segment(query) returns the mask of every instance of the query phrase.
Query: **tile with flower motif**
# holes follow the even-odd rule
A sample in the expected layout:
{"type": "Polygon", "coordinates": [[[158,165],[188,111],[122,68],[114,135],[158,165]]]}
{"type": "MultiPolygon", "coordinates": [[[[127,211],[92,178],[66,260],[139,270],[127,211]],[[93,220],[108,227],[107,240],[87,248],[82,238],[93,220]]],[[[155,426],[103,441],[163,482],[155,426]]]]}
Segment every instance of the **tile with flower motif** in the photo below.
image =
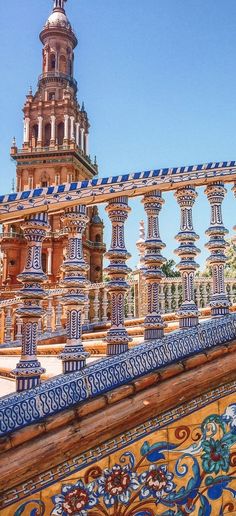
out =
{"type": "Polygon", "coordinates": [[[163,430],[159,430],[138,441],[134,442],[131,446],[128,446],[111,455],[110,458],[110,466],[116,463],[120,463],[129,461],[130,455],[131,453],[136,466],[139,462],[143,465],[149,463],[149,456],[160,462],[166,462],[168,454],[168,433],[167,428],[163,430]]]}

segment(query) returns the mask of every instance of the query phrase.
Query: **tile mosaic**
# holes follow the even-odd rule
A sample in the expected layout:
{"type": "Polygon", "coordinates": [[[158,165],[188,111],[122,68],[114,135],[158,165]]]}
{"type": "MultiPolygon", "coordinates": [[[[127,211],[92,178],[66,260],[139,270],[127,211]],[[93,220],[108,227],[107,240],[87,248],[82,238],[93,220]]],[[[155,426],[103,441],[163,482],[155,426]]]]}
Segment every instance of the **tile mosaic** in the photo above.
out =
{"type": "MultiPolygon", "coordinates": [[[[217,400],[218,389],[207,398],[217,397],[215,401],[204,406],[198,401],[201,422],[197,410],[191,415],[193,424],[189,425],[188,405],[184,405],[186,416],[179,419],[178,426],[171,425],[158,429],[155,423],[155,418],[133,430],[112,440],[109,447],[107,443],[73,460],[75,468],[73,472],[62,480],[58,481],[59,471],[68,470],[68,463],[59,465],[57,475],[47,474],[46,481],[55,482],[51,485],[43,484],[43,475],[40,484],[45,486],[41,491],[4,509],[6,515],[23,516],[30,514],[28,510],[34,504],[33,509],[40,511],[46,516],[67,516],[75,503],[90,516],[133,516],[137,513],[150,515],[174,515],[178,509],[187,504],[186,499],[192,500],[192,507],[187,507],[188,514],[197,515],[201,509],[204,516],[208,514],[220,516],[224,514],[223,507],[229,512],[233,506],[236,489],[235,481],[236,473],[235,445],[236,435],[234,428],[234,396],[228,385],[222,393],[230,393],[220,405],[217,400]],[[226,484],[221,489],[222,475],[226,484]],[[199,429],[201,425],[202,439],[199,439],[199,429]],[[94,463],[87,461],[90,456],[94,463]],[[167,514],[167,506],[172,504],[167,514]],[[82,469],[76,471],[78,464],[82,469]],[[218,408],[221,404],[221,414],[218,408]],[[142,433],[146,429],[146,436],[142,433]],[[199,449],[194,448],[197,444],[199,449]]],[[[169,421],[169,414],[163,421],[169,421]]]]}

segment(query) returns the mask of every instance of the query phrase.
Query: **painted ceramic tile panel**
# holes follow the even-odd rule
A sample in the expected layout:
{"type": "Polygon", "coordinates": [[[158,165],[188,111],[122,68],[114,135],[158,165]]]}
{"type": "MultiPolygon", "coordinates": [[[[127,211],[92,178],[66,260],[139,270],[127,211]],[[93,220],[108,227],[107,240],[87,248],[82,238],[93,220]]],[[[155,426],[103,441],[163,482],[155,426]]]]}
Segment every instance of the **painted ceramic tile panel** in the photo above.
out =
{"type": "Polygon", "coordinates": [[[210,404],[200,411],[201,415],[200,420],[198,411],[179,420],[178,424],[150,433],[147,437],[136,441],[110,456],[47,488],[34,496],[4,510],[4,515],[25,516],[132,516],[185,516],[189,515],[204,516],[222,516],[226,514],[236,514],[236,395],[231,395],[210,404]]]}

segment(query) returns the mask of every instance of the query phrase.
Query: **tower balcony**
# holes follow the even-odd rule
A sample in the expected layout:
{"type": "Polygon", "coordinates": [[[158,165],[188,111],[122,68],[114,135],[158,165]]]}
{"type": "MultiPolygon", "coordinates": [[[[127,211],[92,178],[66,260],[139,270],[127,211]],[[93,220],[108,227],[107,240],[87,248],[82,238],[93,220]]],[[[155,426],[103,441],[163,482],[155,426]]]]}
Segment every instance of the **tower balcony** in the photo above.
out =
{"type": "Polygon", "coordinates": [[[10,231],[6,232],[0,232],[0,242],[10,240],[14,240],[12,239],[18,240],[22,240],[24,237],[22,233],[20,232],[14,231],[10,231]]]}
{"type": "Polygon", "coordinates": [[[55,71],[47,71],[49,72],[42,73],[39,77],[38,82],[38,86],[43,85],[45,86],[49,83],[55,82],[59,82],[63,84],[68,83],[69,83],[70,86],[74,88],[75,92],[77,92],[77,81],[70,75],[61,72],[55,71]]]}

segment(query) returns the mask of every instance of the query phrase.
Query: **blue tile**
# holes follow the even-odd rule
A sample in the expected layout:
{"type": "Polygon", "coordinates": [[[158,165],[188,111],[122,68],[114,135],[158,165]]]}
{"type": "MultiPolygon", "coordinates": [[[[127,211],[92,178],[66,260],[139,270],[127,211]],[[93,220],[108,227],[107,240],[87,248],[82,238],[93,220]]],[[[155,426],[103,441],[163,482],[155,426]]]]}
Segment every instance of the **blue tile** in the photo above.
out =
{"type": "Polygon", "coordinates": [[[70,188],[70,192],[72,190],[76,190],[78,187],[78,183],[76,182],[72,183],[71,182],[70,188]]]}
{"type": "Polygon", "coordinates": [[[43,189],[41,188],[37,188],[39,189],[35,189],[33,192],[33,197],[37,197],[41,195],[43,191],[43,189]]]}
{"type": "Polygon", "coordinates": [[[22,191],[21,199],[27,199],[29,196],[31,192],[32,191],[24,191],[23,193],[22,191]]]}
{"type": "Polygon", "coordinates": [[[11,201],[15,201],[17,196],[17,193],[12,193],[10,194],[9,194],[8,199],[9,203],[11,201]]]}
{"type": "Polygon", "coordinates": [[[50,187],[48,187],[47,194],[53,194],[54,190],[54,187],[52,186],[50,187]]]}
{"type": "Polygon", "coordinates": [[[60,192],[60,193],[64,192],[65,188],[65,185],[59,185],[58,188],[58,192],[60,192]]]}

